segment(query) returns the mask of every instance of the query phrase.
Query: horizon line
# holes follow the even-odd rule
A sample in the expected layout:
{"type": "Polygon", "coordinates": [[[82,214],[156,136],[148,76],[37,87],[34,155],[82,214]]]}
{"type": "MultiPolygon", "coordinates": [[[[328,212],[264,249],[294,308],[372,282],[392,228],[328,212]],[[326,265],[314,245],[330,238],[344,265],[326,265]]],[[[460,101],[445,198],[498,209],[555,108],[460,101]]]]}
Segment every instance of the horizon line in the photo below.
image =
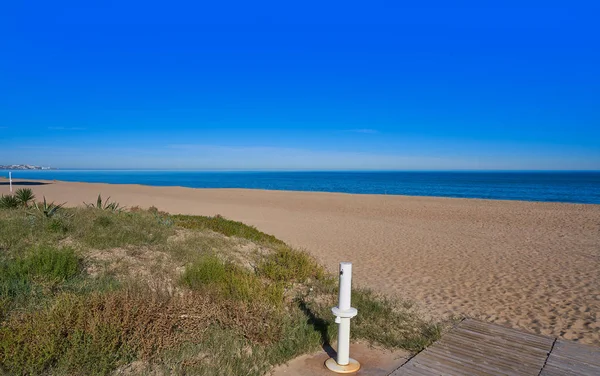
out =
{"type": "Polygon", "coordinates": [[[1,171],[25,171],[29,172],[33,171],[42,172],[71,171],[154,171],[193,172],[418,172],[422,173],[427,172],[435,173],[444,172],[480,172],[484,173],[503,172],[521,172],[525,173],[544,172],[553,172],[557,173],[564,172],[589,172],[600,173],[600,169],[528,169],[434,169],[336,169],[204,169],[182,168],[51,168],[49,169],[33,169],[29,170],[11,169],[2,169],[1,171]]]}

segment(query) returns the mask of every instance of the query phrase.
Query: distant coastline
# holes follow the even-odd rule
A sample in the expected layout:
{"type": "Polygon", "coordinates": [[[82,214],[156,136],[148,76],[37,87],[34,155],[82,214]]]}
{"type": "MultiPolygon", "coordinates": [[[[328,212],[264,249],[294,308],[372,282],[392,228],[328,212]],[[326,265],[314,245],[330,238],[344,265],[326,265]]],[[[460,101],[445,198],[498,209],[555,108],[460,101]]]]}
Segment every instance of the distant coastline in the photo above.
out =
{"type": "Polygon", "coordinates": [[[15,165],[0,165],[0,170],[56,170],[56,168],[40,166],[32,165],[24,165],[19,164],[15,165]]]}

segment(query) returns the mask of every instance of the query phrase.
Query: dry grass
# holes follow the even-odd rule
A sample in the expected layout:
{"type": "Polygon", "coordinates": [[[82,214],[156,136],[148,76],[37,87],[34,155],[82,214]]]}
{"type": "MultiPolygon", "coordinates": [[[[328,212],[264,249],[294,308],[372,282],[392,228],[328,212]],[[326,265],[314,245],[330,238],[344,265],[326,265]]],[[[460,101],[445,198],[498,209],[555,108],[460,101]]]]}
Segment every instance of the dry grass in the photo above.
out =
{"type": "MultiPolygon", "coordinates": [[[[135,359],[152,362],[167,352],[177,352],[183,344],[200,343],[211,338],[204,335],[210,327],[233,333],[233,337],[252,346],[267,346],[278,342],[282,336],[286,319],[282,312],[267,305],[223,299],[215,299],[205,294],[189,292],[184,295],[174,296],[137,288],[104,293],[94,293],[86,295],[62,294],[54,299],[53,304],[42,310],[13,315],[0,329],[0,353],[3,365],[6,369],[18,374],[39,374],[51,368],[69,374],[85,371],[91,374],[104,374],[135,359]]],[[[207,347],[213,357],[222,356],[207,347]]]]}
{"type": "MultiPolygon", "coordinates": [[[[0,374],[133,374],[262,375],[273,366],[327,343],[337,334],[330,310],[336,299],[336,283],[313,258],[254,228],[219,217],[170,216],[157,211],[111,212],[88,208],[62,209],[52,218],[30,217],[22,209],[0,210],[0,374]]],[[[424,321],[405,304],[364,291],[355,291],[353,303],[360,311],[353,323],[353,336],[389,346],[418,350],[439,336],[439,327],[424,321]]]]}

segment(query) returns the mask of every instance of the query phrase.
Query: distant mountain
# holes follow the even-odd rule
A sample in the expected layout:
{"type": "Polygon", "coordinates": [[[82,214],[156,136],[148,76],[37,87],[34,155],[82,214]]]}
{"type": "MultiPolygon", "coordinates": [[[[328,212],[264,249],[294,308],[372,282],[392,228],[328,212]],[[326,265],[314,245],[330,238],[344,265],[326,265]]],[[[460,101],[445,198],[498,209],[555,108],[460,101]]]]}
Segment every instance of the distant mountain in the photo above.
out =
{"type": "Polygon", "coordinates": [[[49,167],[45,167],[30,165],[0,165],[0,170],[53,170],[54,168],[49,167]]]}

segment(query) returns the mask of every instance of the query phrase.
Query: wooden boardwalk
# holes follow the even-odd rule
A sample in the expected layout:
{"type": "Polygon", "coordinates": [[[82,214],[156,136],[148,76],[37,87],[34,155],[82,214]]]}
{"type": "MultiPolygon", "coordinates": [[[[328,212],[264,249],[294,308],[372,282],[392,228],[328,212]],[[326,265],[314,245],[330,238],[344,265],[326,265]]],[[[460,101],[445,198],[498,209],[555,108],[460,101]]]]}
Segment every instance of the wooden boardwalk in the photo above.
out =
{"type": "Polygon", "coordinates": [[[529,376],[600,375],[600,348],[588,346],[529,333],[475,320],[465,319],[440,340],[414,357],[389,376],[469,375],[525,375],[529,376]]]}

